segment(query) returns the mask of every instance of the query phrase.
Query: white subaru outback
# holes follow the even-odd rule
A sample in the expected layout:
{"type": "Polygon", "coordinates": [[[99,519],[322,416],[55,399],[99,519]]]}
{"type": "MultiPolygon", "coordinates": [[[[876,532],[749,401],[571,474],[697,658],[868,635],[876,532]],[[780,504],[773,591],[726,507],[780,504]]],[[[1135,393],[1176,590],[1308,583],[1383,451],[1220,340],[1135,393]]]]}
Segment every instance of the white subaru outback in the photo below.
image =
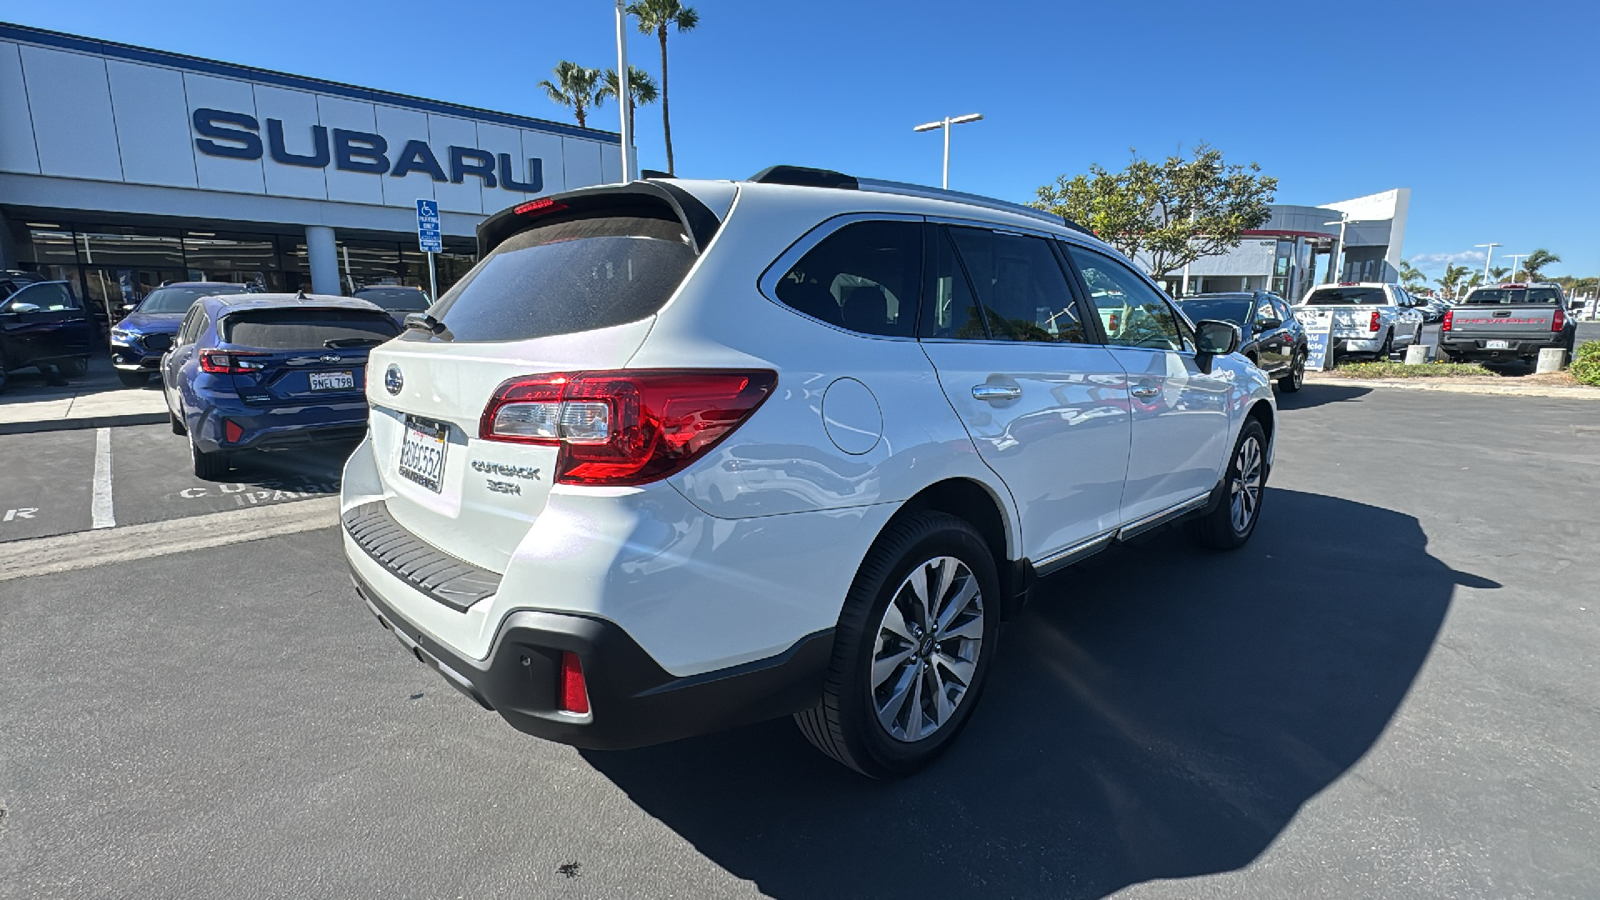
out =
{"type": "Polygon", "coordinates": [[[525,733],[589,748],[632,748],[791,713],[818,749],[876,778],[906,774],[930,762],[959,732],[977,704],[1004,620],[1016,614],[1033,580],[1138,533],[1186,518],[1202,543],[1222,550],[1243,544],[1257,526],[1277,415],[1267,377],[1237,354],[1238,329],[1223,322],[1190,323],[1148,278],[1085,230],[1027,206],[810,169],[778,166],[743,182],[653,180],[578,190],[525,203],[491,217],[479,228],[480,263],[369,361],[370,433],[346,465],[342,497],[343,543],[359,592],[383,626],[457,688],[525,733]]]}

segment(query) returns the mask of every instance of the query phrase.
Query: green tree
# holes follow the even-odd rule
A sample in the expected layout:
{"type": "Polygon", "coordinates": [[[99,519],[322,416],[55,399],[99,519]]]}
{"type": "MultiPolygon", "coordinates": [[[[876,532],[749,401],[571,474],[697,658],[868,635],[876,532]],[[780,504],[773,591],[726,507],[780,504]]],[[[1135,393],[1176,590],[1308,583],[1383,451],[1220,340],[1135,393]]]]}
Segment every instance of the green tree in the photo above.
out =
{"type": "Polygon", "coordinates": [[[1468,275],[1470,270],[1465,266],[1447,264],[1445,272],[1436,282],[1442,291],[1451,299],[1455,299],[1462,287],[1464,280],[1468,275]]]}
{"type": "Polygon", "coordinates": [[[1152,277],[1158,279],[1202,257],[1217,255],[1240,245],[1243,232],[1267,223],[1278,179],[1259,175],[1259,165],[1227,165],[1220,151],[1201,142],[1191,158],[1178,154],[1156,163],[1134,154],[1126,170],[1114,173],[1094,164],[1087,175],[1060,176],[1055,184],[1039,187],[1034,207],[1062,215],[1084,225],[1129,257],[1140,255],[1150,265],[1152,277]]]}
{"type": "Polygon", "coordinates": [[[1492,267],[1490,270],[1490,279],[1495,282],[1505,282],[1511,274],[1510,268],[1501,266],[1502,267],[1492,267]]]}
{"type": "MultiPolygon", "coordinates": [[[[648,73],[636,67],[630,65],[628,114],[631,133],[633,129],[634,113],[636,106],[655,102],[658,97],[658,90],[654,81],[648,73]]],[[[613,67],[604,71],[596,96],[601,100],[618,97],[620,90],[617,70],[613,67]]]]}
{"type": "Polygon", "coordinates": [[[627,12],[637,18],[639,31],[645,34],[655,33],[660,46],[662,75],[660,96],[663,114],[663,124],[668,174],[675,174],[675,165],[670,124],[668,83],[668,65],[667,42],[669,28],[674,28],[681,33],[690,31],[697,27],[699,20],[697,11],[691,7],[684,6],[677,0],[639,0],[628,6],[627,12]]]}
{"type": "Polygon", "coordinates": [[[1543,248],[1536,248],[1521,263],[1522,270],[1525,274],[1525,281],[1532,282],[1543,280],[1541,271],[1546,267],[1561,261],[1560,257],[1543,248]]]}
{"type": "Polygon", "coordinates": [[[1425,274],[1407,261],[1402,260],[1398,270],[1402,285],[1409,293],[1421,290],[1426,287],[1427,278],[1425,274]]]}
{"type": "Polygon", "coordinates": [[[588,68],[563,59],[554,69],[555,81],[542,80],[538,84],[555,103],[573,109],[577,124],[581,127],[586,127],[587,112],[592,107],[599,107],[604,98],[599,91],[599,83],[603,73],[598,69],[588,68]]]}

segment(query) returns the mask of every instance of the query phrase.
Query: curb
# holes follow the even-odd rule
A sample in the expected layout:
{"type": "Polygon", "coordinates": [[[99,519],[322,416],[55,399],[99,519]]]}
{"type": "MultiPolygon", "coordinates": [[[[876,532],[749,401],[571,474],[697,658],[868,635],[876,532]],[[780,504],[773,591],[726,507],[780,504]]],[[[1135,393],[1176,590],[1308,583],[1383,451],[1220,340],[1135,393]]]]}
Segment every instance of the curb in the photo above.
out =
{"type": "Polygon", "coordinates": [[[0,435],[5,435],[127,426],[167,423],[168,417],[167,413],[134,413],[127,414],[0,423],[0,435]]]}
{"type": "Polygon", "coordinates": [[[1528,396],[1588,400],[1600,400],[1600,389],[1584,387],[1573,387],[1467,384],[1450,384],[1447,379],[1347,379],[1343,378],[1307,377],[1305,387],[1320,385],[1373,388],[1392,388],[1406,390],[1444,392],[1483,395],[1514,396],[1528,396]]]}

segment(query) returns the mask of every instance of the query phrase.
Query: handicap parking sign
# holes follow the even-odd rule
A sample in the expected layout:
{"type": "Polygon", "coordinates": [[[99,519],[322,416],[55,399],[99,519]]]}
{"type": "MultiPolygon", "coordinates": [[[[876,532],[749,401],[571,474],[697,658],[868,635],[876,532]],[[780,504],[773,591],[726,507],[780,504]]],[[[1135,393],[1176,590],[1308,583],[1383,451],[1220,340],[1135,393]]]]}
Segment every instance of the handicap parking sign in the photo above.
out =
{"type": "Polygon", "coordinates": [[[421,252],[438,253],[442,252],[442,239],[440,229],[439,213],[437,200],[418,199],[416,203],[417,217],[417,229],[421,252]]]}

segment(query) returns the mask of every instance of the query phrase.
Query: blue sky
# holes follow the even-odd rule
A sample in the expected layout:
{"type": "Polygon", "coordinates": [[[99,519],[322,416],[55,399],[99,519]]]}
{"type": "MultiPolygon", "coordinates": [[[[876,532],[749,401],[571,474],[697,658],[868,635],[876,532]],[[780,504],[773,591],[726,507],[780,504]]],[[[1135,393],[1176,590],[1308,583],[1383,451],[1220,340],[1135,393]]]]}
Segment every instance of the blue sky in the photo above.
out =
{"type": "MultiPolygon", "coordinates": [[[[1132,148],[1155,157],[1207,140],[1236,162],[1254,161],[1280,180],[1279,202],[1318,204],[1398,187],[1413,188],[1405,255],[1436,276],[1446,260],[1483,264],[1474,244],[1496,241],[1502,254],[1546,247],[1564,259],[1548,273],[1594,275],[1600,265],[1600,6],[1582,1],[1253,3],[1156,0],[1123,3],[943,2],[698,0],[701,28],[671,38],[672,110],[678,173],[690,177],[743,177],[776,162],[830,167],[860,175],[938,184],[941,146],[937,133],[915,134],[910,127],[942,116],[981,111],[986,121],[955,129],[951,187],[1025,202],[1038,186],[1096,163],[1120,169],[1132,148]]],[[[35,26],[556,120],[572,120],[534,87],[561,58],[596,67],[615,65],[612,4],[606,0],[487,0],[474,4],[278,0],[274,4],[74,1],[9,5],[0,18],[35,26]]],[[[658,106],[640,114],[640,161],[645,168],[666,168],[658,106]]],[[[630,35],[631,61],[660,76],[655,39],[630,35]]],[[[614,105],[590,122],[615,131],[614,105]]]]}

